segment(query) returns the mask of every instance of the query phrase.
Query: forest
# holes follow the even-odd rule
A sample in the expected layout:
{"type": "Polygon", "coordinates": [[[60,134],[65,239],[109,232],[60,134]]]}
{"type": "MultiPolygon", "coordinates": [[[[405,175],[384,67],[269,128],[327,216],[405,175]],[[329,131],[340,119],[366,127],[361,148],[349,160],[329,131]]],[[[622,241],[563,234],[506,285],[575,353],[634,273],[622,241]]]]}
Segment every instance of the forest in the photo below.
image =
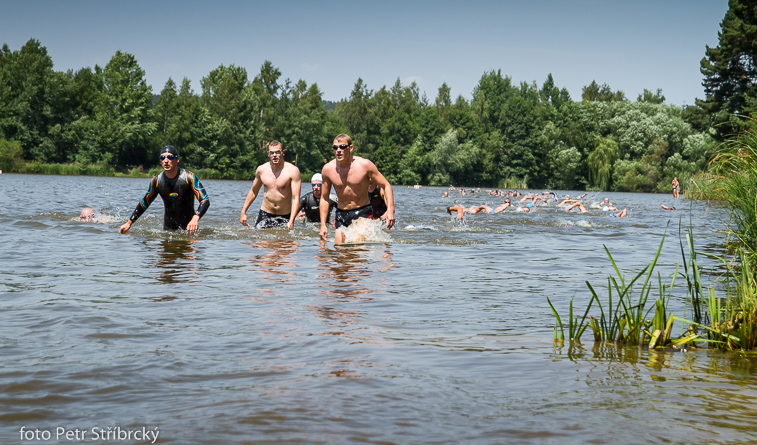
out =
{"type": "Polygon", "coordinates": [[[574,100],[565,88],[559,88],[551,74],[541,83],[515,83],[498,69],[483,73],[470,98],[453,98],[445,82],[432,100],[422,94],[416,84],[404,85],[399,81],[374,90],[358,78],[349,96],[336,102],[325,101],[317,85],[285,78],[272,62],[266,60],[253,76],[244,67],[220,65],[200,80],[201,92],[192,90],[190,79],[168,80],[160,92],[153,92],[135,55],[117,51],[106,65],[64,72],[54,71],[52,58],[39,40],[31,39],[17,51],[4,44],[0,52],[0,170],[34,172],[33,165],[62,164],[103,166],[114,172],[145,172],[156,167],[159,148],[169,143],[180,150],[183,167],[202,171],[202,177],[245,179],[253,178],[256,165],[267,161],[266,153],[268,141],[281,140],[288,160],[298,166],[305,176],[318,172],[333,155],[330,148],[333,137],[341,132],[352,135],[356,154],[372,160],[392,184],[407,184],[603,190],[643,192],[669,191],[672,178],[677,176],[684,188],[689,178],[705,170],[722,138],[703,106],[680,107],[667,104],[661,90],[646,90],[633,101],[622,92],[595,81],[583,88],[580,100],[574,100]]]}

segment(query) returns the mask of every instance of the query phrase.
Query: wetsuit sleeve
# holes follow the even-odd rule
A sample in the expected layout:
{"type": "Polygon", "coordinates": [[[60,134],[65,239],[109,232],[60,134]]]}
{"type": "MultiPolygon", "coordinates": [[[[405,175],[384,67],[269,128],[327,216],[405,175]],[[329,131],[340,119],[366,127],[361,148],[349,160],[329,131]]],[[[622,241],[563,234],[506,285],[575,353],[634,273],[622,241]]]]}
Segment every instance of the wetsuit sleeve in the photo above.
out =
{"type": "Polygon", "coordinates": [[[158,184],[160,175],[156,175],[158,176],[153,177],[150,183],[150,185],[146,194],[140,201],[129,219],[132,223],[136,221],[147,209],[154,200],[158,194],[158,184]]]}
{"type": "Polygon", "coordinates": [[[204,188],[199,180],[193,172],[192,175],[192,186],[193,192],[200,203],[199,204],[196,213],[201,219],[208,209],[210,205],[209,198],[204,188]]]}
{"type": "Polygon", "coordinates": [[[299,214],[299,212],[303,210],[306,206],[307,202],[306,203],[306,199],[308,195],[306,194],[307,195],[303,195],[300,197],[299,206],[296,213],[299,214]]]}

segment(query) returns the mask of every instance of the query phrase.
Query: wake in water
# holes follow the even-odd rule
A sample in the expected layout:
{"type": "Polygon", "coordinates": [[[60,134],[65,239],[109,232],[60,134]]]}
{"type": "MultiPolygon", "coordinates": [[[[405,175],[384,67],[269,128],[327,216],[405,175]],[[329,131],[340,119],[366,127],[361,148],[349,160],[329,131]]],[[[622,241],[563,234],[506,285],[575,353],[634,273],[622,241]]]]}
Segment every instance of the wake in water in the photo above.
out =
{"type": "Polygon", "coordinates": [[[392,242],[391,237],[384,231],[385,225],[382,221],[362,218],[356,220],[349,226],[340,228],[345,237],[345,243],[384,242],[392,242]]]}

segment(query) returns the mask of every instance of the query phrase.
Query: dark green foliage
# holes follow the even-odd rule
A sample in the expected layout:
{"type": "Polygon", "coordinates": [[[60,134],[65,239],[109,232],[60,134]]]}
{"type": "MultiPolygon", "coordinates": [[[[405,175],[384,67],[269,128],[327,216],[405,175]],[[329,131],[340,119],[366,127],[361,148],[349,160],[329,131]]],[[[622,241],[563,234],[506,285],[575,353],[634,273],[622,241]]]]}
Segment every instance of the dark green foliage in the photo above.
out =
{"type": "Polygon", "coordinates": [[[751,125],[750,121],[745,121],[737,116],[752,116],[757,110],[757,23],[757,0],[729,0],[729,8],[721,24],[718,44],[715,48],[706,47],[705,56],[701,61],[701,72],[704,76],[705,100],[696,100],[697,106],[701,108],[709,119],[708,123],[716,128],[721,140],[745,129],[751,125]]]}
{"type": "Polygon", "coordinates": [[[626,101],[624,93],[594,82],[584,89],[581,102],[574,102],[565,88],[560,88],[550,73],[540,87],[534,82],[515,83],[498,69],[483,73],[470,101],[459,95],[453,103],[449,86],[443,83],[431,104],[414,83],[404,86],[400,80],[373,91],[359,78],[348,98],[335,102],[324,101],[318,86],[282,78],[282,72],[267,60],[252,80],[244,67],[220,65],[201,79],[201,92],[195,93],[185,77],[179,85],[170,78],[157,95],[145,84],[145,74],[133,55],[117,52],[106,65],[62,73],[53,71],[52,60],[37,40],[30,40],[21,50],[13,52],[5,45],[0,52],[0,137],[15,144],[12,154],[6,146],[3,159],[18,159],[18,146],[25,161],[35,161],[37,166],[52,163],[95,164],[139,175],[156,167],[159,148],[169,143],[180,150],[183,167],[209,172],[203,177],[250,178],[256,166],[267,161],[267,145],[273,140],[282,141],[287,160],[296,164],[306,176],[319,171],[333,156],[331,145],[334,136],[343,132],[352,136],[356,155],[371,159],[392,183],[415,184],[548,187],[558,189],[584,188],[667,192],[672,176],[678,176],[682,183],[705,168],[714,146],[706,113],[697,107],[681,108],[665,105],[661,91],[644,90],[636,102],[626,101]]]}

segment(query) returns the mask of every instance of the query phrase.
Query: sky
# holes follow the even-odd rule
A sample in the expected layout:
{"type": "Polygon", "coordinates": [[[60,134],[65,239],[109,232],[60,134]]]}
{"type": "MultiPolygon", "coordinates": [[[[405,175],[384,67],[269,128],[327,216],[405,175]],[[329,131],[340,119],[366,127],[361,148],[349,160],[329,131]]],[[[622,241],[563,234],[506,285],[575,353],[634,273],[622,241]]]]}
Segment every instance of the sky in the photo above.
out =
{"type": "Polygon", "coordinates": [[[122,2],[93,0],[0,0],[0,41],[16,52],[31,38],[39,40],[53,60],[55,71],[77,70],[86,67],[105,66],[117,50],[135,55],[156,95],[170,77],[178,84],[188,77],[196,93],[200,93],[200,80],[219,65],[244,67],[251,81],[267,59],[281,72],[281,79],[317,84],[326,101],[347,98],[360,77],[371,91],[393,86],[398,78],[404,87],[414,81],[432,104],[443,82],[449,86],[453,100],[459,95],[469,100],[482,75],[493,70],[511,78],[514,84],[534,82],[540,87],[551,72],[557,87],[566,88],[574,100],[580,100],[582,88],[594,81],[622,91],[633,101],[644,90],[661,90],[668,104],[691,105],[704,96],[699,68],[706,46],[717,47],[719,26],[728,8],[728,0],[488,0],[317,1],[293,0],[259,1],[135,0],[122,2]]]}

